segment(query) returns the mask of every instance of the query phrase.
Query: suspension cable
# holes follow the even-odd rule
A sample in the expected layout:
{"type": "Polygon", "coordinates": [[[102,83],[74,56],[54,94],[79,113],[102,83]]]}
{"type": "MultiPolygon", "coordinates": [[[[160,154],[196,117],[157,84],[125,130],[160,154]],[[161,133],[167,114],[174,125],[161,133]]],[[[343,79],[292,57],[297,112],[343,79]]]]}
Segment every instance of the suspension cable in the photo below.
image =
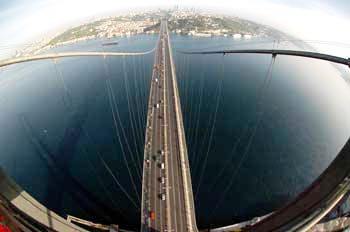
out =
{"type": "MultiPolygon", "coordinates": [[[[104,62],[105,66],[105,70],[107,78],[106,82],[107,88],[107,90],[111,97],[114,107],[115,105],[115,110],[117,114],[117,116],[120,126],[121,127],[123,136],[126,142],[127,148],[129,152],[132,159],[134,165],[136,169],[137,175],[140,181],[141,181],[141,169],[140,162],[135,162],[134,153],[132,152],[127,138],[120,118],[118,109],[114,93],[113,88],[110,82],[110,79],[111,77],[108,71],[108,63],[104,62]]],[[[137,150],[137,146],[135,142],[135,147],[137,150]]],[[[137,158],[138,158],[137,154],[136,157],[137,158]]],[[[134,140],[137,138],[133,137],[135,138],[134,140]]],[[[122,142],[121,145],[122,147],[122,142]]]]}
{"type": "Polygon", "coordinates": [[[140,210],[140,207],[138,205],[132,198],[120,183],[116,177],[107,164],[102,157],[98,157],[100,158],[100,160],[114,180],[115,182],[122,191],[126,196],[132,203],[134,207],[138,210],[140,210]]]}
{"type": "MultiPolygon", "coordinates": [[[[194,161],[197,154],[197,144],[199,140],[198,136],[198,132],[200,123],[201,111],[202,101],[204,89],[204,70],[203,68],[200,77],[200,85],[199,102],[197,112],[197,121],[195,125],[195,129],[194,136],[195,139],[192,151],[193,151],[193,159],[194,161]]],[[[203,64],[203,59],[201,59],[201,60],[203,64]]]]}
{"type": "MultiPolygon", "coordinates": [[[[122,154],[125,166],[126,166],[130,179],[135,192],[138,199],[140,202],[140,198],[139,198],[137,189],[133,179],[133,177],[129,167],[123,145],[120,134],[119,133],[117,121],[115,116],[116,114],[118,118],[120,121],[118,110],[116,109],[114,109],[113,105],[115,105],[114,99],[112,95],[113,95],[113,91],[111,89],[110,83],[108,79],[106,81],[106,85],[109,97],[109,101],[112,114],[113,118],[114,125],[117,135],[121,147],[122,153],[122,154]]],[[[123,136],[125,137],[125,135],[123,132],[123,136]]]]}
{"type": "Polygon", "coordinates": [[[218,82],[217,90],[216,105],[215,109],[213,122],[211,127],[209,140],[208,147],[205,157],[203,166],[201,171],[197,188],[196,195],[194,196],[197,196],[198,195],[202,180],[206,167],[209,153],[211,148],[213,137],[214,132],[217,119],[217,115],[220,104],[222,92],[222,85],[224,77],[224,56],[222,56],[223,58],[221,62],[222,63],[221,68],[221,77],[218,82]]]}
{"type": "Polygon", "coordinates": [[[64,93],[62,99],[63,97],[63,102],[67,109],[71,108],[73,103],[71,95],[69,90],[64,80],[62,71],[57,67],[57,59],[52,59],[54,66],[54,67],[56,74],[56,78],[57,76],[59,80],[57,81],[61,82],[62,88],[64,93]]]}
{"type": "Polygon", "coordinates": [[[141,165],[141,161],[139,160],[140,154],[138,149],[139,147],[138,139],[136,138],[140,138],[138,133],[140,129],[137,126],[136,120],[134,116],[134,112],[131,105],[130,100],[131,102],[130,97],[128,81],[128,74],[126,70],[126,66],[125,59],[123,59],[123,69],[124,75],[123,75],[125,91],[126,91],[126,98],[127,102],[128,110],[131,126],[131,128],[132,134],[134,138],[133,140],[136,154],[135,154],[138,160],[139,170],[140,168],[140,173],[142,173],[141,165]]]}
{"type": "Polygon", "coordinates": [[[264,102],[266,95],[265,93],[267,88],[269,87],[272,77],[272,72],[275,61],[276,56],[273,55],[267,73],[264,83],[266,83],[263,88],[261,92],[260,98],[259,105],[260,110],[258,110],[258,118],[255,125],[254,126],[253,131],[249,139],[248,143],[242,156],[238,163],[238,165],[233,174],[228,184],[222,193],[220,198],[219,198],[212,211],[211,212],[210,217],[213,217],[212,216],[218,208],[220,204],[221,204],[227,193],[231,188],[233,183],[243,164],[244,163],[251,146],[257,130],[261,122],[263,113],[263,108],[264,102]]]}

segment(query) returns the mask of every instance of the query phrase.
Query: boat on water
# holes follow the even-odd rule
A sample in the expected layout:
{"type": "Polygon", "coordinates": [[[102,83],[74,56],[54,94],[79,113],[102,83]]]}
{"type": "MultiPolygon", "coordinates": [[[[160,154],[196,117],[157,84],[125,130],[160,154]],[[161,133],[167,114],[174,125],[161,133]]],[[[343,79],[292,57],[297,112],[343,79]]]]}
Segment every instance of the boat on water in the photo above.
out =
{"type": "Polygon", "coordinates": [[[102,46],[107,46],[118,45],[119,41],[112,41],[103,43],[102,42],[102,46]]]}

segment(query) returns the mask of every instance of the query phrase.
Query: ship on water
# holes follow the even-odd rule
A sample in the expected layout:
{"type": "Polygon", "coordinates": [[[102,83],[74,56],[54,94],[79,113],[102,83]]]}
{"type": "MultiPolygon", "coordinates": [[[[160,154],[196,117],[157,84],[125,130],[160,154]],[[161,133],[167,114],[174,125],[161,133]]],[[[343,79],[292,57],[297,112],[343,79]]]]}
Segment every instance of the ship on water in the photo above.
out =
{"type": "Polygon", "coordinates": [[[106,42],[102,43],[102,46],[109,46],[118,45],[119,41],[108,41],[110,42],[106,42]]]}

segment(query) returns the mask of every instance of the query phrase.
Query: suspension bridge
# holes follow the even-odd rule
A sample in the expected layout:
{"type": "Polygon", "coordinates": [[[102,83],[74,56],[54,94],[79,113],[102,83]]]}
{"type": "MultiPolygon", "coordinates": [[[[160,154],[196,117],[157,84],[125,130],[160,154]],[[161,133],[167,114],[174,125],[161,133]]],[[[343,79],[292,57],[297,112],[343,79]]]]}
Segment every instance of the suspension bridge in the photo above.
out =
{"type": "Polygon", "coordinates": [[[146,133],[145,159],[143,177],[142,206],[142,231],[197,231],[195,220],[194,206],[191,179],[184,132],[180,102],[175,73],[175,67],[172,58],[169,36],[166,22],[162,20],[159,40],[157,46],[156,54],[149,101],[148,118],[146,133]]]}
{"type": "MultiPolygon", "coordinates": [[[[131,142],[126,139],[126,132],[120,117],[121,113],[116,102],[115,90],[111,82],[110,74],[106,60],[104,63],[106,75],[104,82],[113,121],[113,127],[122,150],[122,160],[126,167],[134,194],[127,190],[96,146],[99,161],[121,191],[136,209],[140,210],[141,218],[141,231],[198,231],[195,212],[195,207],[189,161],[177,80],[167,23],[164,19],[160,25],[160,32],[156,48],[146,52],[71,52],[47,54],[16,58],[0,62],[0,68],[20,63],[46,59],[53,60],[66,57],[95,56],[104,58],[112,56],[124,57],[131,56],[142,56],[155,52],[148,103],[131,99],[130,87],[125,79],[127,101],[131,122],[132,138],[131,142]],[[144,138],[143,157],[140,157],[140,152],[130,147],[141,147],[136,141],[144,138]],[[141,110],[137,113],[131,110],[131,104],[148,106],[146,111],[141,110]],[[142,180],[142,189],[140,198],[136,180],[142,180]]],[[[335,159],[322,175],[308,188],[293,201],[281,209],[268,216],[258,223],[246,227],[246,231],[281,231],[292,230],[305,231],[316,223],[336,205],[350,188],[350,155],[350,142],[348,141],[335,159]]],[[[1,188],[4,193],[1,199],[2,205],[0,211],[7,218],[13,231],[31,231],[30,228],[47,229],[55,231],[86,231],[69,222],[67,222],[38,202],[30,198],[3,173],[1,173],[1,188]]],[[[288,50],[264,49],[244,50],[182,51],[184,55],[201,55],[220,54],[227,55],[237,53],[271,54],[272,57],[265,84],[269,84],[275,59],[278,55],[298,56],[324,60],[350,66],[349,59],[319,53],[288,50]]],[[[39,138],[33,134],[29,121],[23,115],[22,119],[25,129],[30,135],[32,142],[42,153],[45,160],[55,169],[64,169],[66,164],[56,160],[55,155],[50,152],[39,138]]],[[[74,136],[79,131],[93,144],[95,143],[90,133],[79,124],[73,125],[73,129],[66,131],[67,136],[74,136]]],[[[200,169],[197,193],[203,178],[207,161],[208,151],[204,155],[204,166],[200,169]]],[[[218,205],[224,201],[225,195],[231,188],[231,181],[222,194],[213,210],[217,210],[218,205]]],[[[216,97],[216,104],[212,127],[208,129],[211,137],[215,125],[216,115],[220,99],[216,97]]],[[[72,183],[77,183],[69,174],[65,174],[65,178],[72,183]]],[[[217,95],[220,96],[222,85],[221,81],[217,88],[217,95]]],[[[68,100],[70,94],[68,88],[64,87],[68,100]]],[[[139,94],[137,99],[144,99],[146,94],[139,94]]],[[[245,159],[245,153],[239,163],[239,168],[245,159]]],[[[56,73],[61,75],[56,66],[56,73]]],[[[96,207],[102,206],[98,202],[96,207]]],[[[197,134],[194,130],[193,137],[197,134]]],[[[263,97],[259,101],[265,101],[263,97]]],[[[104,191],[108,192],[104,186],[104,191]]]]}

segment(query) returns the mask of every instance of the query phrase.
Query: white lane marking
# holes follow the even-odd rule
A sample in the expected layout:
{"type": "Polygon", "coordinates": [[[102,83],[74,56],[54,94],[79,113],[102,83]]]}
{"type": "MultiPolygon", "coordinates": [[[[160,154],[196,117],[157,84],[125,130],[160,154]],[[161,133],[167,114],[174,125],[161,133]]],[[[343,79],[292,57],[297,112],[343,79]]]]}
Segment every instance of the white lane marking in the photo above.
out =
{"type": "MultiPolygon", "coordinates": [[[[168,101],[167,94],[167,86],[168,86],[166,77],[165,68],[166,63],[165,62],[165,54],[164,52],[163,63],[164,63],[163,67],[163,72],[164,92],[164,116],[166,122],[168,117],[169,115],[168,101]]],[[[167,229],[171,230],[172,229],[170,213],[171,206],[170,201],[170,189],[168,189],[167,192],[168,193],[167,200],[169,204],[168,207],[169,213],[168,218],[169,216],[169,228],[167,229]]],[[[170,187],[169,184],[170,177],[169,170],[169,166],[167,166],[167,174],[168,172],[167,179],[168,187],[170,187]]],[[[165,154],[166,155],[167,163],[169,163],[169,154],[170,156],[172,152],[169,153],[168,149],[165,154]]],[[[168,136],[168,132],[166,127],[164,127],[164,129],[166,136],[168,136]]],[[[175,213],[174,224],[174,228],[176,224],[176,215],[175,213]]],[[[169,125],[169,131],[171,131],[171,127],[169,125]]],[[[165,51],[164,47],[164,43],[163,46],[163,51],[165,51]]],[[[172,173],[172,180],[174,175],[172,173]]],[[[171,135],[170,137],[169,136],[171,142],[171,135]]],[[[169,141],[165,141],[166,143],[169,141]]],[[[171,150],[171,146],[170,144],[170,148],[171,150]]],[[[171,170],[173,171],[172,167],[171,170]]],[[[169,119],[170,121],[170,116],[169,119]]]]}
{"type": "MultiPolygon", "coordinates": [[[[177,206],[182,203],[181,202],[177,196],[177,190],[176,186],[179,186],[178,173],[177,174],[175,177],[174,172],[174,161],[173,156],[175,155],[173,151],[173,135],[174,134],[170,133],[170,139],[169,141],[171,150],[170,154],[171,154],[170,158],[171,158],[172,181],[173,182],[174,190],[172,191],[173,205],[175,209],[174,214],[174,227],[177,229],[179,229],[178,226],[183,224],[182,223],[181,217],[177,218],[177,213],[179,209],[177,209],[177,206]],[[179,202],[176,202],[176,198],[178,198],[177,201],[179,202]],[[179,221],[180,223],[177,222],[179,221]]],[[[172,101],[171,95],[171,91],[168,91],[168,101],[172,101]]],[[[171,110],[168,106],[168,111],[167,113],[170,121],[170,119],[171,119],[171,114],[170,116],[171,110]]],[[[169,131],[171,131],[175,128],[172,128],[173,124],[170,122],[169,123],[169,131]]],[[[171,85],[171,79],[167,78],[167,83],[171,85]]],[[[179,231],[181,231],[180,230],[176,230],[179,231]]]]}

